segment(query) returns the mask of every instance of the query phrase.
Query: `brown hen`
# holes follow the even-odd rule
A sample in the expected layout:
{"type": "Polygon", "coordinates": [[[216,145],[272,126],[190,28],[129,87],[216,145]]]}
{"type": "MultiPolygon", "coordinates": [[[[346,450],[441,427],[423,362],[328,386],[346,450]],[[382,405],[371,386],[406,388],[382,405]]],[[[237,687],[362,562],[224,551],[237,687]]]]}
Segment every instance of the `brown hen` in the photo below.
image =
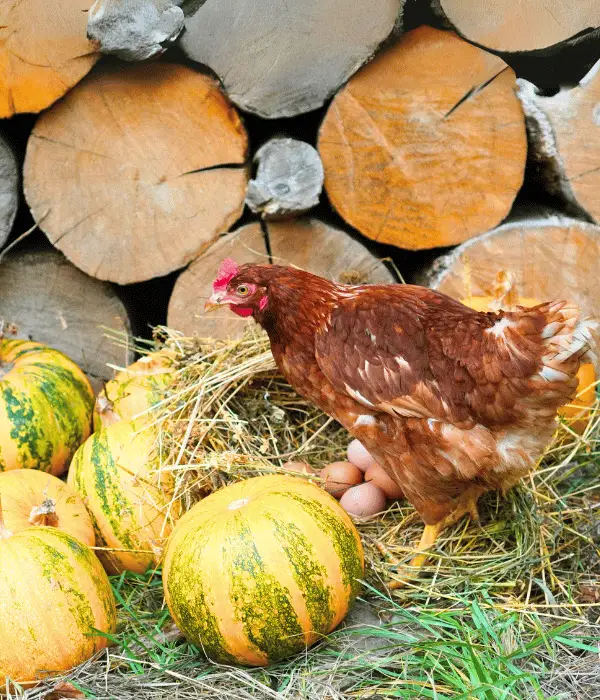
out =
{"type": "MultiPolygon", "coordinates": [[[[224,304],[241,316],[252,316],[268,332],[276,364],[296,391],[338,421],[363,444],[401,488],[427,524],[418,550],[430,548],[440,531],[467,512],[477,518],[477,499],[488,489],[508,490],[535,464],[555,429],[557,410],[574,396],[577,385],[576,375],[582,358],[591,354],[593,323],[582,319],[576,306],[562,300],[507,312],[481,313],[431,289],[408,285],[339,285],[294,268],[271,265],[241,265],[227,259],[221,265],[207,309],[224,304]]],[[[410,563],[421,566],[425,555],[417,555],[410,563]]]]}

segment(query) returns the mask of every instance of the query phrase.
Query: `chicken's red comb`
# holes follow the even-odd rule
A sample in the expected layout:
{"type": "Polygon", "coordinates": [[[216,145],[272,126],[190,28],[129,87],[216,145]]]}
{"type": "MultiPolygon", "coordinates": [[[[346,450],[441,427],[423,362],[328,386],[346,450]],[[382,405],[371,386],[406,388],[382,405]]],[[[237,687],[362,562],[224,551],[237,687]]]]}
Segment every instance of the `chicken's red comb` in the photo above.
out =
{"type": "Polygon", "coordinates": [[[239,271],[239,267],[234,260],[228,258],[223,260],[219,267],[216,278],[213,284],[213,291],[223,291],[226,289],[229,282],[239,271]]]}

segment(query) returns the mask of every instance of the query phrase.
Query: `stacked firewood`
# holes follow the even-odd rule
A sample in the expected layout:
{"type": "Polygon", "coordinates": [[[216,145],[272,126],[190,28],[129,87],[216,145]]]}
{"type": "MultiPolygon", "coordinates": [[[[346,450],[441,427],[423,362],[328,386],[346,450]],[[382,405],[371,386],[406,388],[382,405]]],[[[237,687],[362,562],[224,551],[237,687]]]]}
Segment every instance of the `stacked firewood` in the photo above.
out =
{"type": "Polygon", "coordinates": [[[246,322],[235,317],[203,318],[202,306],[219,259],[290,263],[343,282],[423,281],[457,298],[492,295],[499,275],[509,272],[520,296],[541,299],[567,295],[595,316],[600,306],[600,61],[600,2],[584,0],[571,4],[558,0],[497,0],[483,10],[478,0],[375,0],[365,3],[342,0],[185,0],[54,0],[0,0],[0,245],[10,244],[0,259],[0,319],[16,324],[18,333],[62,348],[99,380],[132,358],[127,337],[160,320],[186,333],[224,337],[242,332],[246,322]],[[560,57],[569,55],[570,85],[560,78],[560,57]],[[122,333],[120,345],[106,337],[106,328],[122,333]],[[23,236],[24,229],[37,227],[46,236],[23,236]],[[548,72],[558,71],[553,89],[549,89],[548,72]]]}

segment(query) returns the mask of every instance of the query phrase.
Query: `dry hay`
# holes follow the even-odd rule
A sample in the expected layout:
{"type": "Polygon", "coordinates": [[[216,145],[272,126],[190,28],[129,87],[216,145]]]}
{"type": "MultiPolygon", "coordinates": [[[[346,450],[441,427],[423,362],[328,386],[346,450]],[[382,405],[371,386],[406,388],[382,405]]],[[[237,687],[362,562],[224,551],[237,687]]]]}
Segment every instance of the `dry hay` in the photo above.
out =
{"type": "MultiPolygon", "coordinates": [[[[112,580],[120,608],[120,626],[112,647],[65,678],[89,697],[146,700],[162,698],[472,698],[600,698],[598,646],[600,639],[600,483],[600,407],[597,403],[584,436],[578,436],[562,423],[536,470],[505,497],[491,493],[482,498],[478,525],[463,519],[442,537],[421,575],[390,596],[383,583],[397,575],[392,559],[409,560],[423,527],[409,503],[397,501],[381,516],[357,523],[365,545],[368,565],[364,594],[345,625],[307,653],[267,669],[245,669],[213,665],[181,637],[164,608],[159,570],[142,576],[127,573],[112,580]]],[[[235,480],[279,471],[284,460],[303,459],[315,466],[343,457],[349,436],[333,421],[298,397],[276,372],[266,337],[257,330],[232,343],[186,339],[165,328],[156,330],[157,344],[171,347],[179,353],[175,385],[151,414],[159,432],[163,468],[175,473],[178,495],[188,507],[204,494],[235,480]]],[[[50,681],[24,695],[35,700],[44,697],[54,685],[50,681]]]]}

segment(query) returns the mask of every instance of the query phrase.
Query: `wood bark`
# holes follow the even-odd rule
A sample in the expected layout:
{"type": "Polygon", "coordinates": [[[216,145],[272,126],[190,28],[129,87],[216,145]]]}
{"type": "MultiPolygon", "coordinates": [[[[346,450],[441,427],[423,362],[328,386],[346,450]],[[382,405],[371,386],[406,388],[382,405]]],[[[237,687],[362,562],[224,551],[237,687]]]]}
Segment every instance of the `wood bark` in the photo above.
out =
{"type": "Polygon", "coordinates": [[[177,39],[184,26],[184,11],[170,0],[97,0],[89,10],[87,30],[88,37],[94,41],[101,52],[107,54],[113,54],[124,60],[131,61],[145,60],[159,56],[177,39]]]}
{"type": "Polygon", "coordinates": [[[206,0],[186,21],[186,30],[180,41],[183,50],[191,59],[207,65],[221,78],[232,101],[241,108],[269,119],[294,116],[319,108],[364,63],[370,58],[399,22],[405,0],[375,0],[369,3],[349,2],[345,0],[305,0],[301,2],[288,2],[284,0],[206,0]]]}
{"type": "Polygon", "coordinates": [[[319,275],[343,283],[391,283],[395,281],[394,276],[383,263],[360,243],[344,232],[315,219],[302,218],[287,221],[270,222],[262,229],[259,223],[248,224],[223,237],[195,261],[180,276],[176,284],[169,304],[168,325],[190,336],[224,338],[241,336],[251,321],[236,316],[227,309],[204,315],[203,305],[212,292],[212,283],[219,265],[224,258],[231,257],[239,264],[251,262],[285,264],[292,264],[319,275]]]}
{"type": "Polygon", "coordinates": [[[595,225],[557,215],[514,221],[503,225],[458,247],[449,254],[438,259],[426,275],[425,281],[433,288],[457,299],[485,296],[494,297],[498,278],[508,274],[514,281],[514,290],[517,296],[545,301],[564,299],[575,301],[585,314],[594,319],[600,319],[600,287],[598,280],[600,253],[600,227],[595,225]]]}
{"type": "Polygon", "coordinates": [[[18,338],[27,338],[47,344],[63,352],[76,362],[90,378],[96,390],[101,388],[102,381],[113,377],[113,370],[106,365],[126,366],[133,361],[134,354],[127,312],[110,284],[90,278],[71,265],[60,253],[50,250],[20,253],[9,253],[0,263],[0,319],[7,324],[15,324],[18,338]],[[105,335],[107,328],[122,333],[122,347],[105,335]]]}
{"type": "Polygon", "coordinates": [[[306,212],[318,205],[324,178],[323,168],[318,152],[309,144],[295,139],[278,137],[270,140],[259,149],[254,158],[257,168],[256,177],[249,182],[246,198],[246,203],[253,212],[258,213],[265,219],[291,218],[306,212]]]}
{"type": "Polygon", "coordinates": [[[12,150],[8,143],[0,136],[0,249],[4,244],[12,229],[19,204],[19,177],[18,166],[12,150]]]}
{"type": "Polygon", "coordinates": [[[86,36],[87,12],[91,4],[90,0],[0,0],[0,118],[9,117],[16,113],[31,112],[36,113],[46,108],[61,97],[89,71],[100,56],[86,36]]]}
{"type": "Polygon", "coordinates": [[[442,10],[451,25],[466,39],[491,50],[501,52],[517,52],[540,51],[564,42],[600,27],[600,4],[595,0],[578,0],[574,2],[566,2],[559,0],[495,0],[482,6],[481,0],[434,0],[434,6],[442,10]]]}
{"type": "Polygon", "coordinates": [[[560,196],[573,207],[582,209],[595,221],[600,222],[600,107],[600,60],[576,88],[569,90],[562,90],[553,96],[547,97],[537,94],[535,86],[524,80],[520,81],[519,95],[525,110],[532,157],[538,167],[538,172],[547,189],[551,194],[560,196]]]}
{"type": "Polygon", "coordinates": [[[410,32],[357,73],[335,97],[320,129],[318,147],[325,170],[325,188],[332,204],[347,222],[373,240],[409,249],[424,249],[458,244],[500,223],[507,216],[523,180],[527,149],[524,113],[515,92],[515,74],[502,60],[449,33],[424,26],[410,32]]]}
{"type": "Polygon", "coordinates": [[[105,65],[73,90],[66,98],[38,119],[28,143],[24,172],[24,195],[37,221],[47,212],[40,226],[54,244],[77,266],[91,276],[121,284],[132,283],[164,275],[187,264],[224,231],[228,230],[242,212],[248,177],[246,164],[247,135],[237,114],[213,80],[181,65],[153,64],[105,65]]]}

